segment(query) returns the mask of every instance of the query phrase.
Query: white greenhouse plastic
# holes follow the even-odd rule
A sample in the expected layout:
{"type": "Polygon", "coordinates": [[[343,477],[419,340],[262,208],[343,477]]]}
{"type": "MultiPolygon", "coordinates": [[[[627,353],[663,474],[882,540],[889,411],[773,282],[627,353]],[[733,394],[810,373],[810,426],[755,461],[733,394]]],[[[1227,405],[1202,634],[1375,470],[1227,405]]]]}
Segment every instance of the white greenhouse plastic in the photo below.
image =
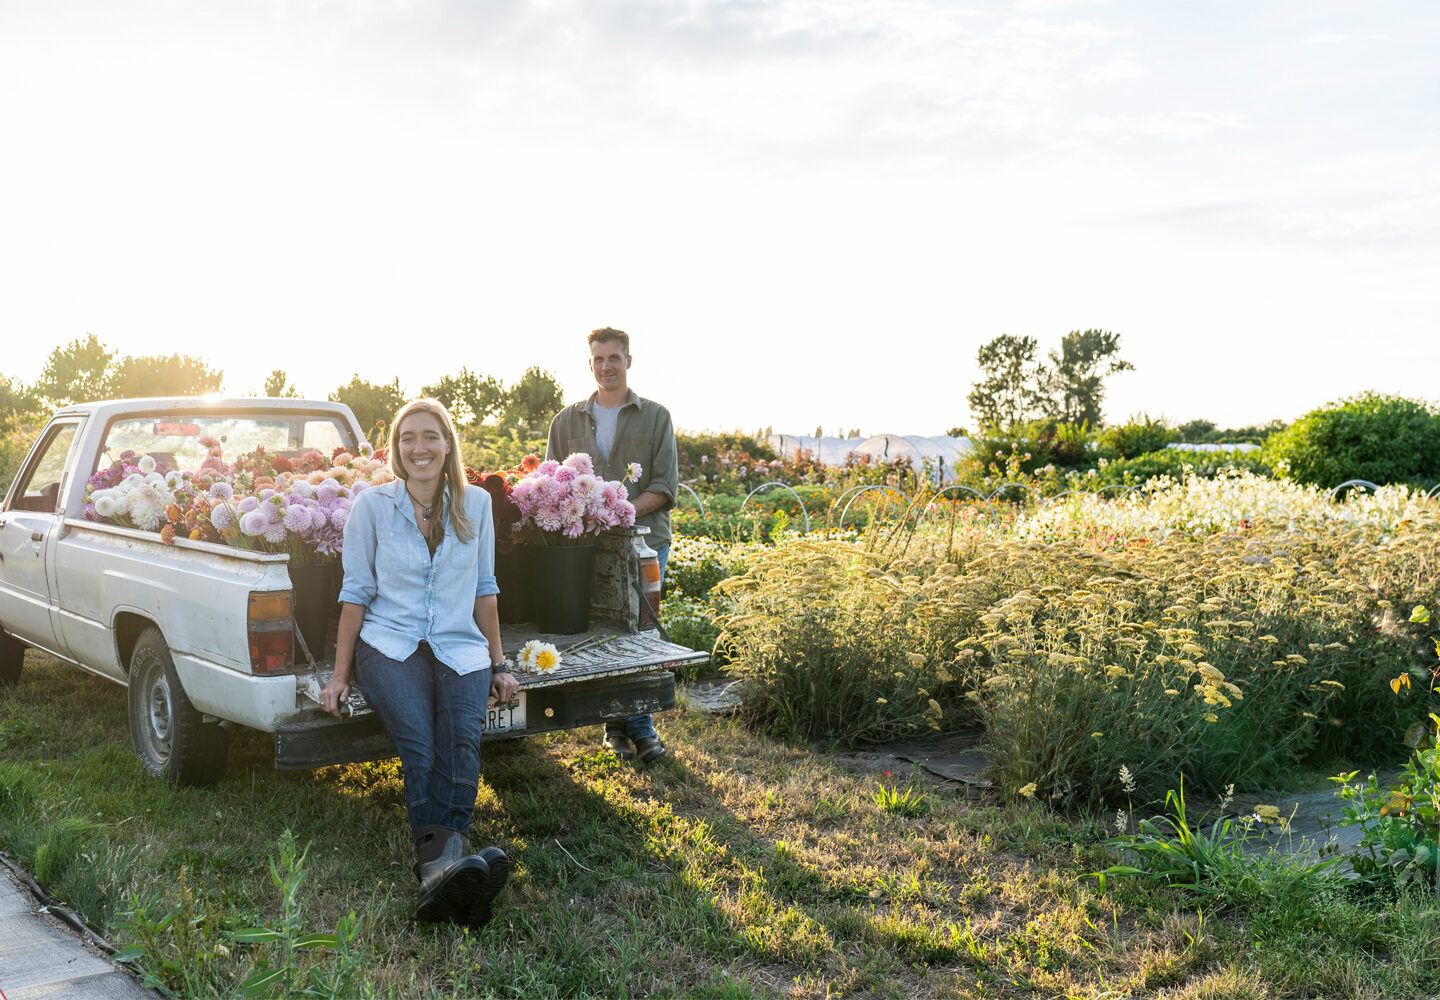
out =
{"type": "Polygon", "coordinates": [[[821,464],[829,466],[844,465],[848,457],[865,439],[857,437],[852,438],[801,436],[778,434],[771,434],[768,438],[768,443],[782,458],[793,459],[802,451],[807,451],[821,464]]]}
{"type": "Polygon", "coordinates": [[[1252,443],[1171,443],[1166,446],[1171,449],[1206,452],[1215,452],[1220,451],[1231,452],[1235,451],[1244,452],[1259,450],[1259,446],[1252,443]]]}
{"type": "Polygon", "coordinates": [[[941,435],[932,437],[895,435],[886,433],[866,438],[822,438],[772,434],[767,441],[783,457],[792,458],[802,450],[807,450],[823,464],[831,466],[843,465],[851,453],[870,456],[872,461],[887,462],[900,458],[910,458],[918,472],[928,458],[942,484],[953,479],[955,463],[973,449],[969,438],[941,435]]]}

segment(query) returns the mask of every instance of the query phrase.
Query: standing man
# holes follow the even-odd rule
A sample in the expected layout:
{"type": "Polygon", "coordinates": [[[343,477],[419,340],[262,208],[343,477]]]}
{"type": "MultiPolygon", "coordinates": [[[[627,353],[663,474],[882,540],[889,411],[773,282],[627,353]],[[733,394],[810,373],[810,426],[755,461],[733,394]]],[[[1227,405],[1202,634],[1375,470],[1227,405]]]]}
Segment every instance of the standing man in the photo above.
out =
{"type": "MultiPolygon", "coordinates": [[[[628,334],[608,326],[589,333],[590,368],[598,389],[588,400],[568,406],[553,419],[549,429],[546,458],[559,461],[578,451],[591,455],[597,474],[608,480],[626,480],[628,466],[637,462],[642,470],[639,479],[626,485],[636,512],[636,524],[651,529],[646,541],[657,553],[662,582],[671,539],[670,511],[678,488],[678,458],[672,420],[666,408],[628,389],[628,371],[631,365],[628,334]]],[[[648,763],[666,752],[649,714],[606,722],[604,746],[623,759],[648,763]]]]}

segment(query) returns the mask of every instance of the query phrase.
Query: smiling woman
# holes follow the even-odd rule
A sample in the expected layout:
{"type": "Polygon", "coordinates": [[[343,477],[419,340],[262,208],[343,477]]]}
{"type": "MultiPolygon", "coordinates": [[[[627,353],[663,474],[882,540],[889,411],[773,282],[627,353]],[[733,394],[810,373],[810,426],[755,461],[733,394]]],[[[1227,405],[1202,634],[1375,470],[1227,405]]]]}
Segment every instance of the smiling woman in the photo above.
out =
{"type": "Polygon", "coordinates": [[[403,765],[407,813],[415,844],[420,891],[415,919],[481,927],[491,919],[493,902],[508,878],[510,863],[504,851],[492,845],[472,855],[468,838],[477,792],[488,699],[508,703],[519,689],[502,653],[495,594],[494,539],[489,494],[465,481],[452,420],[436,400],[419,399],[402,406],[391,425],[390,462],[397,479],[360,495],[346,524],[341,614],[333,679],[322,691],[321,704],[335,716],[349,696],[352,677],[394,741],[403,765]]]}

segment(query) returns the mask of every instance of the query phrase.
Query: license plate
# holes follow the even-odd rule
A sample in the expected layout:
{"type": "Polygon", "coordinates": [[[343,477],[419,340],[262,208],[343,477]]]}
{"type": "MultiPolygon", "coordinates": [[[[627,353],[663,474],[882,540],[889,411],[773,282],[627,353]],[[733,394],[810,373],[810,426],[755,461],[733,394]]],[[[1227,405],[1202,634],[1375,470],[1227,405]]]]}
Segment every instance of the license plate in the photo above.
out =
{"type": "Polygon", "coordinates": [[[526,729],[526,694],[520,691],[515,702],[507,704],[492,705],[488,708],[485,729],[487,733],[504,733],[526,729]]]}

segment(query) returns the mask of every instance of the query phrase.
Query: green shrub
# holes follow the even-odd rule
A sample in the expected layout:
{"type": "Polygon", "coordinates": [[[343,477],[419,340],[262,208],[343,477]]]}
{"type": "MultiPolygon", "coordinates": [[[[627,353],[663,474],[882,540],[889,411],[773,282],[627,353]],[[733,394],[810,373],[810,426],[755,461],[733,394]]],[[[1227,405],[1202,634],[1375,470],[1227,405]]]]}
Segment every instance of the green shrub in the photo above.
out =
{"type": "Polygon", "coordinates": [[[1440,477],[1440,417],[1427,402],[1369,392],[1312,410],[1285,431],[1271,438],[1267,446],[1268,457],[1278,470],[1282,462],[1288,476],[1300,482],[1329,488],[1356,477],[1380,484],[1400,482],[1433,482],[1440,477]]]}
{"type": "Polygon", "coordinates": [[[1225,471],[1250,472],[1260,475],[1269,475],[1272,467],[1262,451],[1193,451],[1182,449],[1163,448],[1131,458],[1111,460],[1096,470],[1095,482],[1089,489],[1114,484],[1142,485],[1152,478],[1165,475],[1180,481],[1189,473],[1209,479],[1225,471]]]}
{"type": "Polygon", "coordinates": [[[1147,414],[1130,417],[1126,423],[1108,428],[1101,437],[1100,444],[1117,458],[1129,459],[1161,450],[1177,437],[1163,418],[1153,419],[1147,414]]]}
{"type": "Polygon", "coordinates": [[[1087,467],[1093,464],[1094,456],[1091,446],[1094,436],[1088,424],[1063,423],[1052,419],[1021,423],[1007,430],[991,428],[972,439],[972,456],[980,469],[1000,473],[1011,454],[1018,457],[1019,471],[1029,474],[1040,468],[1051,465],[1067,468],[1087,467]]]}

